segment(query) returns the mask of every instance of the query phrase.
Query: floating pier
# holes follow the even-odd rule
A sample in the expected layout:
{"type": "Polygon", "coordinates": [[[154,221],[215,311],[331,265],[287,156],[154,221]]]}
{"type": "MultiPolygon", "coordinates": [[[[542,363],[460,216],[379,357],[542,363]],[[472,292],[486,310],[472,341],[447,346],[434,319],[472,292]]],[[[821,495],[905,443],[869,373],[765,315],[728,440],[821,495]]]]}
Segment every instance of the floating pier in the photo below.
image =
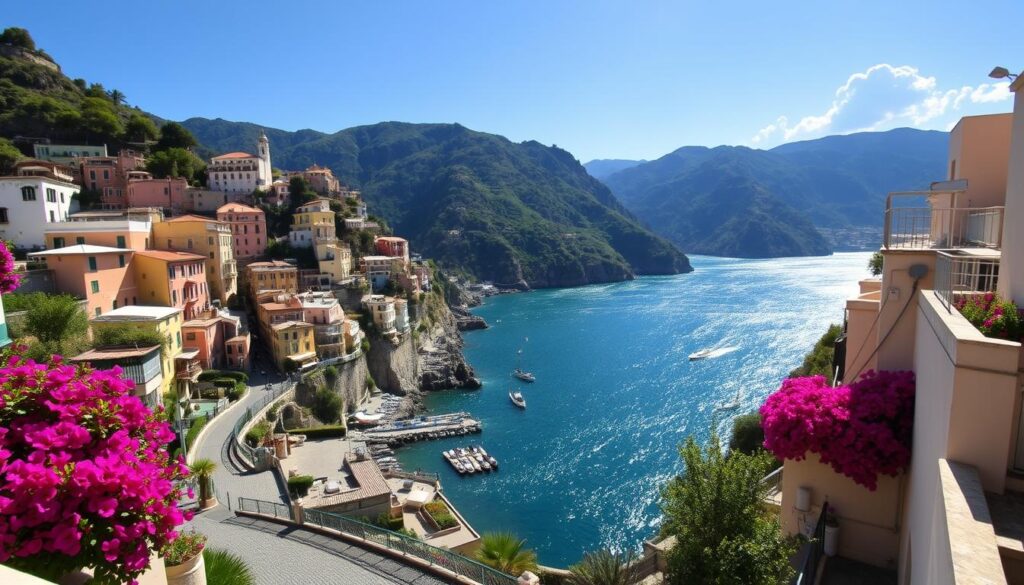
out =
{"type": "Polygon", "coordinates": [[[481,423],[465,412],[447,414],[430,416],[419,416],[411,419],[395,421],[387,425],[383,425],[364,431],[368,443],[385,443],[393,447],[424,440],[429,440],[473,434],[481,432],[481,423]]]}

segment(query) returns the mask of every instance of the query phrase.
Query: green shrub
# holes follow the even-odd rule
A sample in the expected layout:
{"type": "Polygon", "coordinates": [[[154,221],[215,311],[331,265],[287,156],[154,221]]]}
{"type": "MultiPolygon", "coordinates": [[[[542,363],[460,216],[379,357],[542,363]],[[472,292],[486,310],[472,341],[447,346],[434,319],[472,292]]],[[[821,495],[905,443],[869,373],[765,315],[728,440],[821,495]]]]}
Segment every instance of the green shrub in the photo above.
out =
{"type": "Polygon", "coordinates": [[[246,442],[252,446],[259,446],[272,432],[272,428],[268,422],[264,421],[260,421],[247,431],[245,436],[246,442]]]}
{"type": "Polygon", "coordinates": [[[339,420],[345,403],[339,394],[325,387],[321,387],[316,392],[313,399],[312,409],[314,414],[321,422],[328,423],[334,423],[339,420]]]}
{"type": "Polygon", "coordinates": [[[869,259],[868,268],[872,276],[878,276],[882,274],[884,261],[884,257],[880,251],[875,251],[869,259]]]}
{"type": "Polygon", "coordinates": [[[369,340],[365,338],[364,338],[361,343],[361,349],[363,353],[366,353],[370,351],[371,345],[369,340]]]}
{"type": "Polygon", "coordinates": [[[288,434],[303,435],[310,439],[317,438],[323,438],[344,437],[347,429],[344,425],[327,425],[319,427],[305,428],[297,428],[288,430],[288,434]]]}
{"type": "Polygon", "coordinates": [[[303,497],[307,495],[309,489],[315,479],[310,475],[300,475],[288,478],[287,482],[289,493],[295,498],[303,497]]]}
{"type": "Polygon", "coordinates": [[[382,528],[396,532],[404,528],[404,520],[402,516],[393,519],[388,513],[381,513],[373,523],[374,524],[382,528]]]}
{"type": "Polygon", "coordinates": [[[186,435],[186,445],[188,450],[194,449],[195,440],[199,435],[201,431],[206,425],[208,422],[208,417],[204,416],[194,421],[191,425],[186,435]]]}
{"type": "Polygon", "coordinates": [[[375,381],[372,376],[368,373],[366,376],[365,380],[365,384],[367,389],[373,389],[377,386],[376,385],[375,381]]]}
{"type": "Polygon", "coordinates": [[[280,404],[275,402],[268,410],[266,414],[267,421],[273,422],[277,420],[278,410],[279,412],[280,404]]]}
{"type": "Polygon", "coordinates": [[[256,581],[252,570],[241,557],[223,550],[206,548],[203,552],[203,556],[205,567],[205,572],[208,585],[254,585],[256,581]]]}
{"type": "Polygon", "coordinates": [[[324,370],[324,375],[326,379],[332,382],[338,378],[338,369],[333,365],[328,365],[324,370]]]}
{"type": "Polygon", "coordinates": [[[248,382],[248,376],[245,372],[225,370],[205,370],[197,377],[201,381],[209,381],[217,379],[229,378],[235,381],[248,382]]]}
{"type": "Polygon", "coordinates": [[[426,504],[424,508],[427,514],[431,517],[441,530],[457,526],[458,522],[443,501],[437,500],[426,504]]]}
{"type": "Polygon", "coordinates": [[[235,382],[232,388],[228,390],[227,395],[230,401],[234,401],[238,400],[245,395],[248,390],[248,387],[245,382],[239,382],[235,382]]]}
{"type": "Polygon", "coordinates": [[[730,452],[738,452],[748,454],[752,454],[757,451],[763,449],[764,437],[764,432],[761,426],[761,419],[759,413],[755,412],[742,415],[735,418],[733,422],[733,426],[729,446],[730,452]]]}
{"type": "Polygon", "coordinates": [[[233,388],[236,383],[234,379],[226,377],[221,377],[210,380],[215,386],[223,388],[233,388]]]}
{"type": "Polygon", "coordinates": [[[831,383],[834,376],[832,369],[835,342],[842,333],[842,327],[837,324],[832,324],[825,333],[816,343],[810,352],[806,355],[802,365],[798,368],[789,373],[789,377],[798,377],[822,375],[831,383]]]}

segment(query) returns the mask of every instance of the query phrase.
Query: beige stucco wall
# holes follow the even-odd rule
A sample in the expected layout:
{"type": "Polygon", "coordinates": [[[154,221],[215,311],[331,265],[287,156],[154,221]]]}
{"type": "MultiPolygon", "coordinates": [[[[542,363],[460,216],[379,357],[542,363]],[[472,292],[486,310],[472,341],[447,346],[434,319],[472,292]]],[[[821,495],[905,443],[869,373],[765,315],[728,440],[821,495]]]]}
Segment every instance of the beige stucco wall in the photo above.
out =
{"type": "Polygon", "coordinates": [[[1003,205],[1006,190],[1007,172],[1009,162],[1012,119],[1012,113],[963,117],[950,133],[948,169],[952,169],[955,160],[955,174],[948,179],[967,179],[968,185],[966,193],[958,195],[957,207],[983,207],[1003,205]]]}
{"type": "Polygon", "coordinates": [[[876,491],[870,491],[847,477],[836,473],[830,466],[821,464],[817,455],[811,455],[803,461],[785,460],[782,500],[780,519],[785,533],[791,535],[799,533],[809,523],[813,526],[826,499],[838,514],[840,527],[839,555],[881,567],[895,567],[898,552],[900,504],[902,479],[885,476],[880,477],[876,491]],[[810,487],[812,508],[807,514],[794,509],[798,487],[810,487]]]}
{"type": "Polygon", "coordinates": [[[872,291],[847,300],[846,305],[846,331],[847,341],[845,361],[845,383],[852,382],[854,377],[860,373],[877,368],[877,356],[872,354],[878,339],[877,321],[880,305],[880,292],[872,291]]]}
{"type": "Polygon", "coordinates": [[[917,318],[916,297],[912,294],[914,282],[908,271],[913,264],[925,264],[928,268],[928,273],[918,284],[918,290],[933,288],[935,265],[935,253],[929,250],[909,251],[883,250],[884,260],[883,278],[880,292],[882,305],[878,322],[877,335],[878,343],[884,342],[877,350],[877,369],[882,370],[908,370],[913,368],[914,358],[915,323],[917,318]],[[903,309],[909,300],[910,305],[903,309]]]}
{"type": "Polygon", "coordinates": [[[1014,299],[1019,306],[1024,305],[1024,230],[1019,228],[1024,225],[1024,77],[1019,77],[1013,86],[1018,90],[1015,95],[1013,128],[1010,157],[1012,163],[1008,172],[1004,218],[1003,243],[1003,252],[1000,268],[999,291],[1003,296],[1014,299]]]}
{"type": "Polygon", "coordinates": [[[907,519],[901,539],[901,583],[924,583],[942,567],[950,545],[942,545],[943,525],[946,521],[943,493],[940,487],[940,460],[949,459],[975,467],[982,486],[987,491],[1003,493],[1007,468],[1011,462],[1015,423],[1018,415],[1016,375],[1020,344],[985,338],[956,311],[948,312],[930,290],[919,291],[915,337],[912,341],[917,390],[915,404],[914,449],[907,491],[907,519]]]}

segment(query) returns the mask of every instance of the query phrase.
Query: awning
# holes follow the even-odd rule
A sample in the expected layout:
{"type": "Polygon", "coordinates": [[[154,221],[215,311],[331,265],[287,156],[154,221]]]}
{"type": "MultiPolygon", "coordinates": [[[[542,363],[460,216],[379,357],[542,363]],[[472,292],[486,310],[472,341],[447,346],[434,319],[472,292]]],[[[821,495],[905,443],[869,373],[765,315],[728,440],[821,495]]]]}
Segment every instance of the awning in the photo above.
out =
{"type": "Polygon", "coordinates": [[[175,359],[192,359],[196,358],[199,354],[199,349],[184,349],[175,356],[175,359]]]}

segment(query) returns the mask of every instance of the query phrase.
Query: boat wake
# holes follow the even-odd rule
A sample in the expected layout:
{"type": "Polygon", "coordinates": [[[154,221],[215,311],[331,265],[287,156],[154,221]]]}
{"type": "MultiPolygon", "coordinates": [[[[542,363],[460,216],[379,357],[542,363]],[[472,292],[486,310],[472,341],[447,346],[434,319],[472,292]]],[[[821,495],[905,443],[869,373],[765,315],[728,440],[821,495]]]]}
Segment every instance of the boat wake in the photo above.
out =
{"type": "Polygon", "coordinates": [[[737,346],[728,346],[726,347],[718,348],[710,350],[707,356],[709,358],[713,358],[722,356],[735,351],[740,348],[737,346]]]}

